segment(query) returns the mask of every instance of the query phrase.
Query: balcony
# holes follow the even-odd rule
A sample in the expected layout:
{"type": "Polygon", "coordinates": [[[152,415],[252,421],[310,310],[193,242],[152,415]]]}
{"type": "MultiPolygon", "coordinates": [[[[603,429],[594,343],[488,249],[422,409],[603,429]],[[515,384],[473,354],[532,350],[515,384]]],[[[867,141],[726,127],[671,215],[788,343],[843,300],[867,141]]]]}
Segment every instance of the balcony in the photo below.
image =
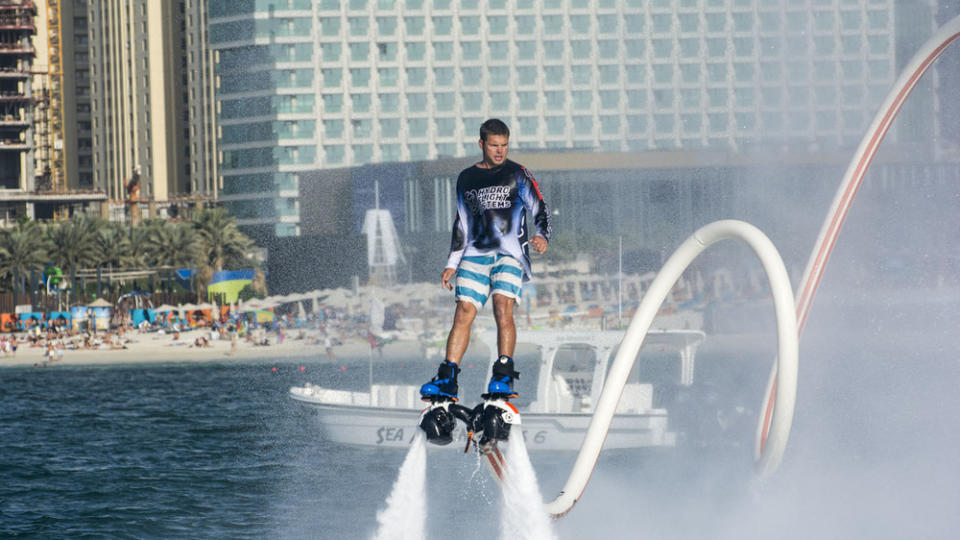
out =
{"type": "Polygon", "coordinates": [[[29,150],[33,145],[17,139],[0,139],[0,151],[9,150],[21,151],[22,150],[29,150]]]}

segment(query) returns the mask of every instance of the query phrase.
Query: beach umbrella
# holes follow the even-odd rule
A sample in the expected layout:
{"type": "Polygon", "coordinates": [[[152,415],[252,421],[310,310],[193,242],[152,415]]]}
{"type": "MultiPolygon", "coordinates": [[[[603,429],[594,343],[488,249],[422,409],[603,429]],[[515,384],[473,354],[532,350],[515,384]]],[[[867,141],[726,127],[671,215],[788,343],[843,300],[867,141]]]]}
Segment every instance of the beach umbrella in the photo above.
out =
{"type": "Polygon", "coordinates": [[[174,311],[178,311],[180,309],[176,307],[171,305],[164,304],[153,310],[156,312],[161,313],[174,311]]]}
{"type": "Polygon", "coordinates": [[[111,303],[102,298],[98,298],[93,302],[87,305],[87,307],[112,307],[111,303]]]}

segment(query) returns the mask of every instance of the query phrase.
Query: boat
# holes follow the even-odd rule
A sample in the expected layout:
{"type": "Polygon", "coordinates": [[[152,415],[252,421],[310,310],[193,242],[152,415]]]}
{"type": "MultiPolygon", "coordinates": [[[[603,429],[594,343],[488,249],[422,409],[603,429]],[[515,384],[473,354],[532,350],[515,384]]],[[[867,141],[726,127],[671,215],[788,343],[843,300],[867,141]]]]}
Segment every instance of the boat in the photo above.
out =
{"type": "MultiPolygon", "coordinates": [[[[514,359],[521,376],[517,384],[521,397],[510,400],[521,412],[523,435],[529,450],[574,451],[579,449],[610,366],[623,336],[623,331],[572,332],[566,331],[533,331],[519,335],[514,359]],[[532,392],[526,381],[534,381],[537,387],[532,392]]],[[[608,449],[631,449],[675,446],[677,437],[668,422],[668,411],[664,406],[681,386],[692,384],[696,351],[706,335],[700,330],[661,330],[650,331],[623,392],[604,446],[608,449]]],[[[325,388],[309,383],[289,389],[289,396],[304,407],[319,427],[325,439],[340,444],[370,447],[407,447],[416,436],[418,416],[427,405],[420,400],[419,385],[393,384],[372,384],[367,392],[325,388]]],[[[487,374],[496,358],[496,332],[483,332],[480,337],[491,352],[487,374]]],[[[467,433],[459,425],[453,439],[466,445],[467,433]]],[[[461,396],[470,395],[461,386],[461,396]]]]}

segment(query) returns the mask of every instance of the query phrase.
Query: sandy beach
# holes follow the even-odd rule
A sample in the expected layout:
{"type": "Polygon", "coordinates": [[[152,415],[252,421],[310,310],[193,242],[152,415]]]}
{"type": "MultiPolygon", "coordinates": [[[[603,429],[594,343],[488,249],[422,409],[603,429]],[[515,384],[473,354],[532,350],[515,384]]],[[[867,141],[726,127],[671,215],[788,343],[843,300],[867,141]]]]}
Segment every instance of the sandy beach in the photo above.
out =
{"type": "MultiPolygon", "coordinates": [[[[330,362],[323,345],[315,343],[315,335],[309,334],[303,339],[288,338],[278,345],[275,335],[270,335],[270,345],[261,346],[240,340],[234,354],[230,354],[231,345],[229,340],[212,340],[209,347],[191,346],[198,332],[183,333],[180,340],[174,341],[171,335],[151,333],[133,333],[127,335],[132,341],[126,344],[127,349],[66,350],[60,359],[48,363],[46,367],[92,365],[107,365],[192,362],[196,363],[245,361],[259,359],[275,359],[279,361],[297,359],[330,362]]],[[[46,360],[43,347],[33,347],[21,342],[16,355],[0,356],[0,367],[42,367],[46,360]]],[[[369,345],[365,342],[358,340],[344,343],[333,348],[337,360],[350,361],[368,359],[369,345]]],[[[389,357],[397,355],[417,355],[419,349],[416,343],[394,342],[384,347],[384,356],[389,357]]]]}

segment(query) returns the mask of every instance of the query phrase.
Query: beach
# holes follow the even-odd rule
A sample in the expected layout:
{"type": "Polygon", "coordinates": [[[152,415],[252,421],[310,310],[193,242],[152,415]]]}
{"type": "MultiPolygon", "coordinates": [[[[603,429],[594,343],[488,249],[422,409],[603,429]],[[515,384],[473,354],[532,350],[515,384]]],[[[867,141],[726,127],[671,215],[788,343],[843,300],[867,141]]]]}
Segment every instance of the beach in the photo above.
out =
{"type": "MultiPolygon", "coordinates": [[[[51,362],[45,357],[45,347],[32,347],[27,343],[21,342],[15,355],[0,356],[0,367],[40,367],[94,365],[145,364],[154,363],[188,363],[227,362],[263,359],[291,360],[300,358],[331,362],[322,343],[316,343],[316,332],[307,332],[303,339],[295,339],[297,331],[288,332],[288,337],[279,344],[274,333],[269,334],[270,345],[258,345],[239,339],[236,351],[231,355],[231,341],[219,339],[209,341],[207,347],[193,346],[194,341],[202,333],[194,331],[183,333],[176,342],[171,334],[145,333],[134,332],[127,335],[130,340],[124,349],[66,349],[61,357],[51,362]]],[[[370,348],[367,342],[358,339],[346,341],[333,347],[335,360],[356,360],[368,358],[370,348]]],[[[414,342],[395,342],[384,346],[384,355],[418,355],[418,344],[414,342]]],[[[209,331],[202,334],[209,336],[209,331]]]]}

